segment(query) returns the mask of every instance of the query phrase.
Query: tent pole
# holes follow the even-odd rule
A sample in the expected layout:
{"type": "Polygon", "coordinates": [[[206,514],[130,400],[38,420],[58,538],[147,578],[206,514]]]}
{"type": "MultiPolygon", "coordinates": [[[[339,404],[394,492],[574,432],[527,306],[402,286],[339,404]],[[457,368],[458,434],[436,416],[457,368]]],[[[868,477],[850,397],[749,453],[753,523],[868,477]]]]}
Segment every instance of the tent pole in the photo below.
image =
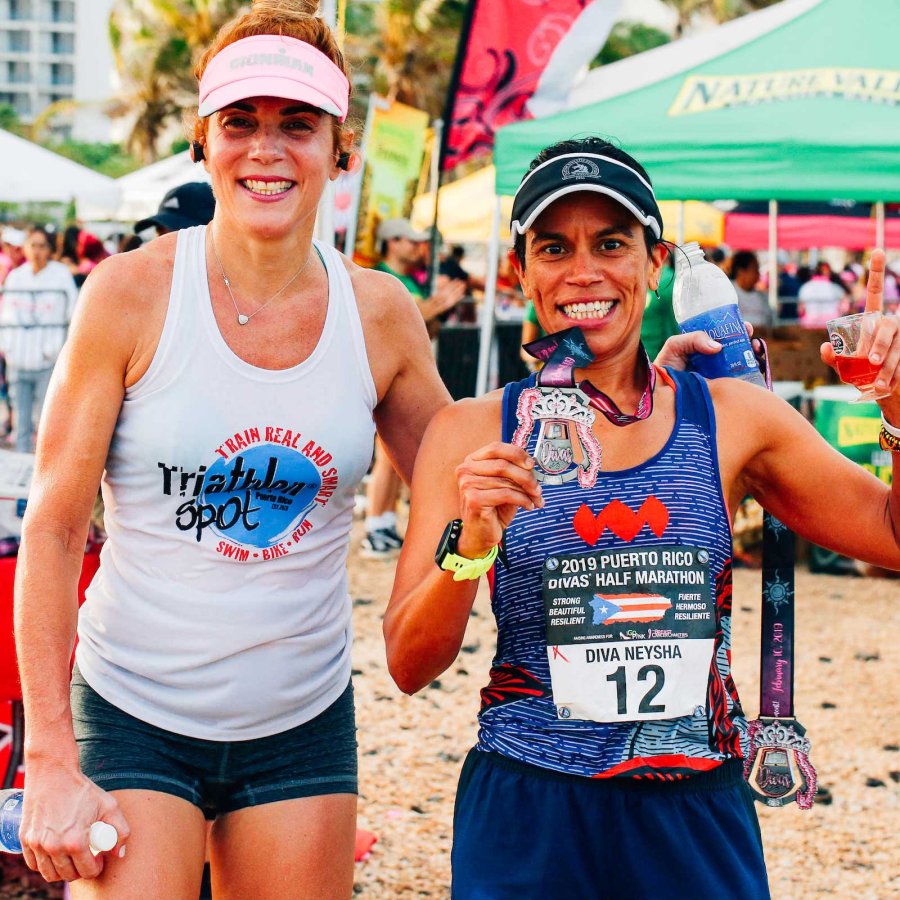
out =
{"type": "Polygon", "coordinates": [[[685,220],[686,216],[685,211],[685,201],[679,201],[677,209],[678,209],[676,227],[676,241],[677,245],[682,246],[685,240],[685,220]]]}
{"type": "Polygon", "coordinates": [[[883,201],[878,201],[875,205],[876,221],[875,248],[879,248],[884,249],[885,245],[885,206],[883,201]]]}
{"type": "Polygon", "coordinates": [[[433,123],[433,137],[430,162],[429,186],[434,198],[434,214],[431,228],[430,245],[431,249],[429,279],[429,294],[434,293],[440,268],[440,248],[441,240],[438,227],[439,213],[439,193],[442,181],[438,148],[442,146],[444,123],[442,119],[436,119],[433,123]]]}
{"type": "Polygon", "coordinates": [[[778,204],[776,200],[769,200],[769,226],[768,230],[769,244],[769,273],[768,300],[773,318],[777,317],[778,303],[778,237],[777,232],[778,204]]]}
{"type": "Polygon", "coordinates": [[[497,194],[495,200],[488,254],[485,290],[481,313],[481,326],[478,365],[476,379],[475,396],[481,396],[487,392],[491,351],[493,343],[495,319],[496,293],[499,260],[500,230],[502,211],[502,198],[497,194]]]}

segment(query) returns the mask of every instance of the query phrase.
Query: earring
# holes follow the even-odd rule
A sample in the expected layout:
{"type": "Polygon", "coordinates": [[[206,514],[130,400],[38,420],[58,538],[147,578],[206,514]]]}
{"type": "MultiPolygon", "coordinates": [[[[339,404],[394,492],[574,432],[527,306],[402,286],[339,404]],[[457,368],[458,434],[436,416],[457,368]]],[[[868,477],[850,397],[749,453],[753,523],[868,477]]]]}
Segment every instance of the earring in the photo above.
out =
{"type": "Polygon", "coordinates": [[[189,154],[191,159],[195,164],[201,162],[205,159],[204,146],[198,141],[195,140],[190,143],[189,154]]]}
{"type": "Polygon", "coordinates": [[[339,155],[336,163],[337,167],[345,171],[349,170],[351,157],[351,153],[343,150],[339,155]]]}

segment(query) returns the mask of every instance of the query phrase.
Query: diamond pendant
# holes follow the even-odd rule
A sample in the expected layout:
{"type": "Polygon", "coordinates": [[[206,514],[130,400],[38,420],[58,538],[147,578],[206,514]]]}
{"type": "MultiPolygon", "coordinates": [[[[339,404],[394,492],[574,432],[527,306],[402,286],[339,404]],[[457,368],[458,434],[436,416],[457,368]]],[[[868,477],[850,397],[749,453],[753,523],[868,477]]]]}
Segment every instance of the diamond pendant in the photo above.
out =
{"type": "Polygon", "coordinates": [[[239,325],[246,325],[249,320],[249,316],[241,314],[238,314],[238,321],[239,325]]]}

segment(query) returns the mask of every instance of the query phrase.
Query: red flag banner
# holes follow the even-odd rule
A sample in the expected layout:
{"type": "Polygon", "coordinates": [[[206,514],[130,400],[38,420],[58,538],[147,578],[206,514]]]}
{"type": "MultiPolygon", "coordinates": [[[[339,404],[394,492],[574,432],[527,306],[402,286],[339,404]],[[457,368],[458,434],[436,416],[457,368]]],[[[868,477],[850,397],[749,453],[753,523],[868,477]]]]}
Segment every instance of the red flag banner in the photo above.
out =
{"type": "Polygon", "coordinates": [[[538,114],[545,115],[564,105],[566,94],[577,73],[602,47],[615,20],[621,0],[471,0],[449,97],[443,169],[449,169],[475,155],[491,151],[495,129],[538,114]],[[537,93],[541,95],[538,110],[531,102],[537,93]]]}

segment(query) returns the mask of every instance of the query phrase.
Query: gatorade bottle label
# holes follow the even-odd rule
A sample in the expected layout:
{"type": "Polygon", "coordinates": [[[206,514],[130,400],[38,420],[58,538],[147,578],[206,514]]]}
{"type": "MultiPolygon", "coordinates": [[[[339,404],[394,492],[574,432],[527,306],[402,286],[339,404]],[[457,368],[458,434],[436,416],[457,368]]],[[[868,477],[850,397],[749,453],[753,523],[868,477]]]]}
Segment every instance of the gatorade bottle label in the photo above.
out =
{"type": "Polygon", "coordinates": [[[762,379],[737,303],[716,308],[692,317],[680,323],[681,332],[703,331],[722,345],[722,350],[714,354],[695,353],[691,355],[690,362],[693,369],[707,379],[734,377],[753,380],[762,379]]]}

